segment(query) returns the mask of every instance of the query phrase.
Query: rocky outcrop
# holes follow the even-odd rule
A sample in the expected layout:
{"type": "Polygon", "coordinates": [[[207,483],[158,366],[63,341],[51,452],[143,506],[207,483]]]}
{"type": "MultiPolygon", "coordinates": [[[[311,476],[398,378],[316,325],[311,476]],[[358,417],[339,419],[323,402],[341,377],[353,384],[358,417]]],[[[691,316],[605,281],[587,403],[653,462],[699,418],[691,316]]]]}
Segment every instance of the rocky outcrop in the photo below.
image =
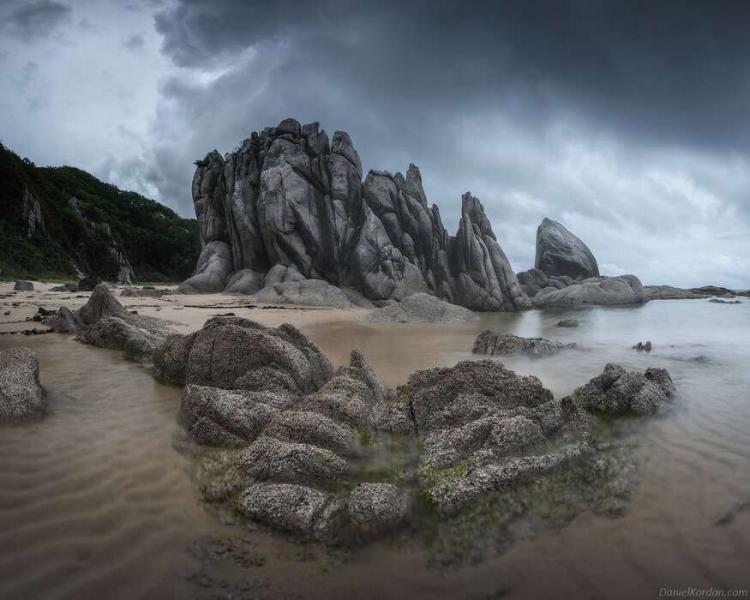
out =
{"type": "Polygon", "coordinates": [[[476,354],[499,355],[499,356],[519,354],[525,354],[536,357],[554,354],[564,349],[575,348],[575,343],[565,343],[540,337],[526,338],[509,334],[495,333],[489,330],[484,330],[476,337],[472,351],[476,354]]]}
{"type": "Polygon", "coordinates": [[[278,270],[293,270],[298,280],[322,280],[336,287],[356,290],[370,300],[400,300],[416,292],[427,292],[445,300],[475,310],[513,310],[530,307],[478,200],[467,193],[463,198],[460,226],[455,238],[446,233],[437,207],[428,205],[418,168],[411,164],[405,174],[371,170],[364,180],[359,156],[346,132],[336,131],[332,139],[315,123],[302,126],[293,119],[285,119],[279,125],[251,135],[236,151],[223,157],[214,151],[198,162],[193,184],[193,199],[204,246],[195,274],[179,288],[188,293],[226,290],[236,293],[274,294],[261,290],[287,281],[278,281],[278,270]]]}
{"type": "Polygon", "coordinates": [[[594,305],[613,305],[636,304],[646,302],[647,298],[640,281],[635,275],[623,275],[616,277],[607,277],[589,278],[562,288],[548,287],[541,290],[532,298],[534,306],[538,308],[551,307],[564,307],[594,305]]]}
{"type": "Polygon", "coordinates": [[[470,321],[479,319],[478,315],[468,309],[446,302],[426,293],[418,293],[407,297],[400,302],[390,304],[374,310],[363,317],[365,322],[393,322],[412,323],[459,322],[470,321]]]}
{"type": "Polygon", "coordinates": [[[291,325],[285,324],[278,328],[270,328],[240,317],[214,317],[206,322],[202,329],[190,335],[171,334],[153,356],[156,376],[178,383],[254,391],[268,390],[270,385],[274,391],[282,390],[291,393],[311,392],[320,388],[332,375],[333,369],[330,363],[317,347],[291,325]]]}
{"type": "Polygon", "coordinates": [[[0,422],[18,422],[38,417],[44,414],[47,408],[45,397],[39,381],[39,362],[36,354],[27,348],[19,347],[0,352],[0,422]]]}
{"type": "Polygon", "coordinates": [[[641,416],[656,414],[668,408],[673,398],[675,387],[668,372],[664,369],[648,368],[642,373],[626,370],[619,365],[607,364],[603,372],[584,386],[576,390],[573,397],[576,404],[592,412],[614,415],[631,414],[641,416]]]}
{"type": "Polygon", "coordinates": [[[561,224],[546,217],[539,226],[537,230],[535,268],[550,276],[566,276],[576,279],[583,279],[600,276],[596,260],[588,247],[584,243],[561,224]]]}
{"type": "Polygon", "coordinates": [[[569,318],[560,320],[557,324],[558,327],[572,328],[576,328],[579,326],[579,322],[577,319],[569,318]]]}
{"type": "Polygon", "coordinates": [[[144,360],[150,358],[154,351],[167,337],[166,323],[158,319],[129,313],[121,304],[106,285],[98,284],[94,289],[86,304],[74,312],[63,306],[56,312],[44,317],[43,321],[53,332],[77,334],[76,340],[102,348],[124,351],[126,358],[130,360],[144,360]]]}
{"type": "MultiPolygon", "coordinates": [[[[519,376],[495,361],[464,361],[453,367],[415,371],[395,393],[382,386],[360,353],[353,351],[348,366],[333,370],[314,345],[288,325],[274,330],[236,317],[214,318],[192,336],[171,335],[153,357],[158,371],[186,384],[179,414],[188,433],[199,444],[218,447],[213,453],[199,452],[198,483],[208,501],[228,503],[247,519],[302,538],[337,544],[365,540],[398,528],[415,516],[413,498],[419,498],[419,512],[436,510],[441,521],[477,500],[513,493],[530,481],[535,487],[558,476],[591,487],[612,479],[611,490],[621,494],[623,468],[603,455],[612,445],[595,443],[592,413],[647,414],[672,390],[667,372],[652,368],[637,377],[613,366],[573,394],[558,400],[534,376],[519,376]],[[383,473],[384,459],[392,465],[383,473]]],[[[558,498],[545,496],[543,501],[555,503],[558,498]]]]}

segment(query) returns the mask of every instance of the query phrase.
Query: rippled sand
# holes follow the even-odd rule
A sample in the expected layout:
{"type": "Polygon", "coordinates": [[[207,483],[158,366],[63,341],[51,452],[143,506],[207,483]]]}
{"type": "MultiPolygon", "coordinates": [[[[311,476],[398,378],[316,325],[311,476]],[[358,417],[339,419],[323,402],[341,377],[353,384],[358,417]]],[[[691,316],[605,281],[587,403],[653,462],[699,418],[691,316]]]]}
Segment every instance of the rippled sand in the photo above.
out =
{"type": "MultiPolygon", "coordinates": [[[[613,598],[658,597],[661,587],[750,587],[750,510],[739,511],[722,526],[715,522],[750,496],[750,303],[715,306],[703,301],[662,301],[635,308],[600,308],[577,312],[579,329],[558,329],[554,324],[571,312],[485,315],[479,323],[440,325],[376,325],[357,322],[360,311],[247,309],[242,298],[225,296],[183,297],[122,299],[131,308],[172,321],[176,330],[197,329],[210,315],[231,312],[273,325],[286,321],[297,324],[338,364],[345,363],[353,346],[361,348],[384,382],[396,386],[414,369],[453,364],[468,357],[475,334],[485,326],[524,335],[541,335],[578,343],[579,349],[541,360],[505,359],[510,368],[538,375],[557,396],[570,392],[613,360],[638,369],[650,365],[669,368],[678,387],[678,408],[666,417],[644,423],[635,437],[643,480],[624,517],[613,519],[584,514],[567,527],[516,545],[502,555],[443,573],[429,567],[425,548],[404,537],[346,553],[292,544],[277,536],[228,524],[199,501],[190,475],[191,463],[179,449],[184,440],[176,419],[181,389],[156,383],[143,367],[122,361],[118,353],[84,346],[63,335],[0,335],[0,349],[25,344],[40,354],[42,382],[48,393],[52,413],[40,423],[0,428],[0,598],[206,598],[223,597],[314,598],[437,598],[554,597],[613,598]],[[206,561],[196,557],[196,540],[241,538],[252,553],[251,565],[239,566],[231,560],[206,561]],[[656,348],[650,355],[634,352],[631,344],[649,338],[656,348]],[[220,588],[224,579],[236,587],[220,588]]],[[[39,291],[0,298],[1,314],[13,301],[11,319],[22,323],[0,323],[0,332],[40,325],[23,321],[40,303],[48,307],[85,302],[76,295],[39,291]]],[[[0,295],[8,293],[8,284],[1,284],[0,295]]]]}

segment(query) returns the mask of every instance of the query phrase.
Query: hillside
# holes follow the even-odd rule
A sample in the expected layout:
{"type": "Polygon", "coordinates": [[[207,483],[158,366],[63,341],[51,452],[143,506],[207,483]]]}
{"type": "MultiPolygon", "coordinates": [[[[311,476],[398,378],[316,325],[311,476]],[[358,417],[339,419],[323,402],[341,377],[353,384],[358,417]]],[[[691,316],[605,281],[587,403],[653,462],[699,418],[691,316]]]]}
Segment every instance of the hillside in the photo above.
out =
{"type": "Polygon", "coordinates": [[[71,167],[38,167],[0,144],[0,270],[3,277],[76,277],[80,274],[95,275],[107,280],[178,281],[190,276],[200,251],[198,224],[194,219],[184,219],[162,204],[103,182],[84,171],[71,167]]]}

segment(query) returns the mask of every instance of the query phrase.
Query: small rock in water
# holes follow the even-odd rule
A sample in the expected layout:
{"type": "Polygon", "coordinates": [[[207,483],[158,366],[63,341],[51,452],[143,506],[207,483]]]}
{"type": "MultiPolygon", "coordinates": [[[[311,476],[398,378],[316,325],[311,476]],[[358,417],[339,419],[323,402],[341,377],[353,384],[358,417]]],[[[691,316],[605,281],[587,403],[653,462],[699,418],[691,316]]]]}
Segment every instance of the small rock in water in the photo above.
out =
{"type": "Polygon", "coordinates": [[[557,326],[561,327],[565,327],[574,328],[579,326],[579,321],[576,319],[563,319],[563,320],[558,321],[557,326]]]}
{"type": "Polygon", "coordinates": [[[708,301],[712,303],[725,304],[740,304],[742,303],[738,300],[725,300],[717,298],[713,298],[708,301]]]}
{"type": "Polygon", "coordinates": [[[495,333],[489,330],[484,330],[477,336],[472,351],[476,354],[501,355],[526,354],[533,356],[542,356],[554,354],[563,349],[575,348],[575,343],[565,344],[560,342],[539,337],[531,338],[526,338],[509,334],[503,334],[495,333]]]}
{"type": "Polygon", "coordinates": [[[650,352],[652,349],[652,344],[649,340],[644,342],[639,342],[633,346],[633,349],[637,349],[635,350],[640,351],[650,352]]]}

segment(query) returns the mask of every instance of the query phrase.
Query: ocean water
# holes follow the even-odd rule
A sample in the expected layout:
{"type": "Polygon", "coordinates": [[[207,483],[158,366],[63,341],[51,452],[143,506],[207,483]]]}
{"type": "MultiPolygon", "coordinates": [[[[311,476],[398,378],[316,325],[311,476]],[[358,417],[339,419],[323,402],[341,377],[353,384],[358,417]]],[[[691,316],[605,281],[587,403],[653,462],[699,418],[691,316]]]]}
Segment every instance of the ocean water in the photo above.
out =
{"type": "Polygon", "coordinates": [[[185,437],[177,422],[181,389],[156,383],[143,367],[123,361],[119,353],[84,346],[65,336],[0,336],[0,349],[25,344],[39,354],[42,382],[48,392],[51,414],[38,423],[0,428],[0,598],[457,598],[540,597],[613,598],[658,597],[662,588],[750,588],[750,303],[726,305],[695,301],[654,301],[642,306],[483,315],[479,322],[435,325],[369,324],[342,321],[322,322],[302,328],[336,364],[346,364],[351,348],[360,348],[385,384],[395,386],[405,381],[411,371],[478,358],[470,352],[475,335],[483,328],[576,343],[577,348],[544,358],[505,357],[502,362],[518,372],[537,375],[559,398],[599,373],[608,361],[639,369],[654,366],[668,369],[678,389],[674,408],[668,415],[639,423],[632,440],[639,457],[640,483],[623,516],[612,518],[583,513],[567,526],[519,543],[504,552],[443,572],[428,562],[428,549],[399,537],[349,551],[329,550],[313,544],[301,546],[267,531],[236,526],[200,500],[191,473],[194,465],[180,449],[185,437]],[[206,560],[201,543],[214,540],[240,540],[247,560],[206,560]],[[576,317],[581,325],[574,329],[556,327],[558,319],[576,317]],[[649,339],[655,347],[651,353],[636,352],[631,345],[649,339]]]}

